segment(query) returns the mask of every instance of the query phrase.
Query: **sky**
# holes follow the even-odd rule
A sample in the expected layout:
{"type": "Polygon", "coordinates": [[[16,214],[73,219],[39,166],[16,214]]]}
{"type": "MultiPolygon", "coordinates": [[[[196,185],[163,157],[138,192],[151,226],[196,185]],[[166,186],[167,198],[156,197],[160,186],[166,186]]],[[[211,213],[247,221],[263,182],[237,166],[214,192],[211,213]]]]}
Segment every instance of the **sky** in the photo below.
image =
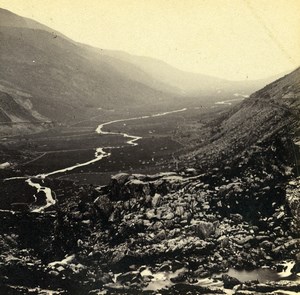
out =
{"type": "Polygon", "coordinates": [[[17,14],[34,19],[66,35],[74,40],[105,49],[121,50],[132,54],[152,57],[160,59],[182,70],[201,73],[233,80],[259,79],[268,77],[294,69],[300,65],[300,0],[84,0],[0,0],[0,7],[7,9],[17,14]]]}

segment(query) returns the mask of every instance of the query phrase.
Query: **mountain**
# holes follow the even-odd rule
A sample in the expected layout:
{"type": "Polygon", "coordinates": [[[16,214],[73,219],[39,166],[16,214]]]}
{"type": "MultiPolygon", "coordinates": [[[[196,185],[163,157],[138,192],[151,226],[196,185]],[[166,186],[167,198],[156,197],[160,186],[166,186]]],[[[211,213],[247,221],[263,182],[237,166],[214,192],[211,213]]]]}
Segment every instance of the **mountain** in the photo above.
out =
{"type": "Polygon", "coordinates": [[[99,49],[73,41],[62,34],[35,21],[17,15],[0,8],[0,60],[1,64],[0,81],[1,91],[12,96],[21,108],[28,111],[26,104],[31,104],[31,112],[35,112],[35,118],[39,117],[45,120],[64,122],[75,121],[87,117],[98,108],[121,108],[133,106],[143,106],[165,102],[171,103],[182,100],[177,98],[192,96],[194,101],[209,100],[231,97],[236,93],[247,94],[266,84],[262,81],[234,82],[208,76],[181,71],[161,61],[149,58],[130,55],[126,53],[99,49]]]}
{"type": "Polygon", "coordinates": [[[103,58],[92,48],[77,43],[35,22],[17,16],[5,10],[0,10],[0,16],[1,20],[0,35],[1,40],[0,49],[1,66],[0,83],[4,91],[14,89],[27,95],[34,108],[39,114],[52,120],[64,121],[75,120],[85,116],[89,109],[102,108],[122,107],[130,105],[156,103],[171,96],[167,93],[149,86],[140,82],[151,78],[135,67],[121,61],[117,62],[112,58],[103,58]],[[131,76],[140,78],[135,80],[131,76]]]}
{"type": "Polygon", "coordinates": [[[67,37],[60,33],[54,30],[31,19],[23,17],[21,17],[5,9],[0,9],[0,16],[1,14],[0,22],[0,26],[7,27],[15,27],[31,29],[36,30],[43,30],[48,32],[54,35],[58,35],[62,37],[67,39],[67,37]]]}
{"type": "MultiPolygon", "coordinates": [[[[299,123],[300,109],[300,67],[289,74],[269,84],[260,90],[253,93],[250,97],[245,99],[241,104],[237,105],[229,111],[223,112],[218,118],[206,124],[206,127],[201,129],[200,131],[206,139],[203,144],[199,139],[203,138],[199,134],[191,136],[190,143],[192,147],[189,156],[190,160],[194,159],[203,167],[227,158],[228,162],[235,156],[237,152],[241,153],[258,142],[262,142],[267,139],[278,133],[289,135],[294,132],[299,135],[296,127],[299,123]]],[[[189,132],[193,135],[193,129],[189,132]]]]}
{"type": "Polygon", "coordinates": [[[131,63],[150,75],[154,77],[165,84],[166,84],[179,90],[182,95],[187,96],[196,97],[201,100],[204,97],[212,99],[210,100],[219,99],[220,97],[229,99],[238,94],[248,95],[283,75],[281,74],[265,79],[256,80],[232,81],[202,74],[189,72],[180,70],[160,60],[152,58],[132,55],[121,51],[102,50],[101,54],[109,56],[131,63]]]}

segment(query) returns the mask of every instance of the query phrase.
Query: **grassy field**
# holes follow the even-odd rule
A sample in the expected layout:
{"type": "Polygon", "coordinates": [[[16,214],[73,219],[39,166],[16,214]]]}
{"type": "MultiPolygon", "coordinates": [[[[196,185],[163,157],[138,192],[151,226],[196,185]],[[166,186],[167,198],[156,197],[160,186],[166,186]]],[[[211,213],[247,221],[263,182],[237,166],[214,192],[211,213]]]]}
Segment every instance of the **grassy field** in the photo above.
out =
{"type": "Polygon", "coordinates": [[[137,110],[119,112],[100,110],[101,115],[97,116],[70,126],[61,126],[41,133],[7,139],[6,148],[33,152],[33,156],[17,166],[22,174],[31,175],[50,172],[92,160],[95,156],[95,150],[100,147],[105,148],[105,152],[110,152],[111,156],[89,165],[77,168],[64,174],[56,174],[51,177],[61,177],[86,183],[102,184],[108,181],[111,175],[123,171],[134,173],[154,173],[158,171],[174,170],[176,166],[174,160],[174,155],[181,151],[184,144],[182,131],[184,132],[183,126],[189,126],[190,122],[194,122],[204,117],[214,117],[220,111],[224,110],[224,106],[212,107],[199,105],[190,108],[184,112],[169,114],[165,116],[119,122],[104,126],[103,131],[119,132],[142,137],[138,142],[138,146],[131,146],[126,143],[127,139],[120,135],[98,135],[95,130],[99,124],[113,120],[165,112],[165,109],[148,111],[143,113],[137,110]],[[179,133],[181,138],[177,137],[179,133]]]}
{"type": "MultiPolygon", "coordinates": [[[[8,176],[14,176],[35,175],[43,173],[48,173],[89,161],[95,158],[95,150],[100,147],[111,154],[110,156],[88,165],[76,168],[69,172],[54,174],[45,180],[55,192],[57,188],[55,182],[51,182],[49,178],[74,181],[82,184],[107,185],[111,176],[120,172],[150,174],[167,171],[174,171],[177,167],[177,158],[180,154],[185,152],[193,140],[184,138],[186,134],[194,133],[193,137],[199,138],[200,131],[211,119],[217,117],[227,106],[194,106],[183,112],[170,114],[165,116],[119,122],[104,126],[103,131],[119,132],[142,137],[138,142],[138,146],[132,146],[125,142],[129,140],[121,135],[99,135],[95,131],[99,124],[122,118],[136,117],[151,114],[138,112],[126,113],[120,113],[112,112],[100,118],[96,117],[68,126],[60,126],[40,133],[24,136],[7,138],[5,142],[6,148],[11,151],[21,151],[33,156],[27,156],[16,165],[8,176]]],[[[0,187],[3,201],[0,209],[11,209],[11,203],[24,203],[29,204],[33,202],[36,191],[25,183],[24,179],[1,182],[0,187]]],[[[44,201],[45,197],[42,193],[38,198],[39,203],[44,201]]],[[[156,110],[153,114],[163,112],[168,110],[156,110]]]]}

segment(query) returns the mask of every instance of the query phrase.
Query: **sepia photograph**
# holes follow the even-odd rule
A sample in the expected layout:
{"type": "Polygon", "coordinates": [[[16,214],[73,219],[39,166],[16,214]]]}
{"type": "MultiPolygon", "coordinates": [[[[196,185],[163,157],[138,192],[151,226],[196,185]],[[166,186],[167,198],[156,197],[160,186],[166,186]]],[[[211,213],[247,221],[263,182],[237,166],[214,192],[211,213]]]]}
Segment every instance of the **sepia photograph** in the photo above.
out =
{"type": "Polygon", "coordinates": [[[243,295],[300,295],[300,0],[0,0],[0,295],[193,295],[204,294],[243,295]]]}

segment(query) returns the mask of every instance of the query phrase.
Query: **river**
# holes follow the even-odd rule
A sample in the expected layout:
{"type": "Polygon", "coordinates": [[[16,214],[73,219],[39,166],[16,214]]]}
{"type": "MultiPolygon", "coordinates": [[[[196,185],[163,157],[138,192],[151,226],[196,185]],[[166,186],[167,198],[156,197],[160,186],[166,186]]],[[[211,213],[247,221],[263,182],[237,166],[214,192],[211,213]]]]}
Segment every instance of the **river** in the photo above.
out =
{"type": "MultiPolygon", "coordinates": [[[[44,192],[46,199],[46,204],[42,206],[33,209],[31,212],[40,213],[44,212],[45,209],[55,204],[56,200],[50,188],[42,185],[38,182],[41,180],[43,181],[45,178],[51,176],[71,171],[80,167],[86,166],[99,161],[110,156],[113,149],[119,149],[125,146],[107,146],[103,147],[99,147],[95,149],[94,158],[88,161],[80,163],[47,173],[38,174],[34,176],[26,177],[13,177],[4,180],[9,181],[19,179],[24,179],[27,184],[35,189],[36,189],[37,193],[44,192]]],[[[187,108],[183,108],[181,109],[148,115],[123,119],[119,119],[100,124],[96,129],[95,132],[101,136],[104,135],[116,135],[124,137],[126,140],[126,145],[133,146],[138,146],[138,141],[143,138],[140,136],[131,135],[126,133],[106,131],[103,128],[113,124],[123,122],[136,120],[140,120],[164,116],[171,114],[187,111],[187,108]]],[[[37,197],[34,195],[35,202],[37,201],[37,197]]]]}

